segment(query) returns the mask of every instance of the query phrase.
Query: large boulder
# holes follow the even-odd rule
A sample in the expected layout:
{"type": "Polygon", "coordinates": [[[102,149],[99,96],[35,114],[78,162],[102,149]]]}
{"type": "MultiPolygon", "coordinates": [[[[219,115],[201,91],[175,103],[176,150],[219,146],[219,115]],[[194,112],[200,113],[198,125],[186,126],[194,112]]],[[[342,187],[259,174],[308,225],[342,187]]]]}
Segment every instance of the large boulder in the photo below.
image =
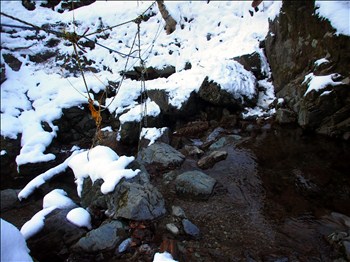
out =
{"type": "Polygon", "coordinates": [[[117,189],[108,197],[107,204],[108,209],[107,211],[114,219],[121,218],[129,219],[138,221],[147,220],[152,220],[161,216],[165,214],[165,203],[163,197],[159,191],[153,186],[149,182],[143,185],[135,183],[125,182],[115,188],[117,189]]]}
{"type": "Polygon", "coordinates": [[[93,221],[101,221],[106,213],[110,217],[116,219],[120,218],[136,220],[138,221],[145,220],[152,220],[165,214],[165,203],[162,195],[148,180],[147,175],[141,172],[137,177],[127,180],[123,179],[115,188],[113,192],[106,194],[101,194],[101,187],[103,180],[99,179],[92,183],[89,177],[84,180],[81,198],[81,205],[91,211],[93,221]]]}
{"type": "Polygon", "coordinates": [[[337,137],[350,138],[350,117],[349,104],[350,98],[349,69],[350,52],[345,52],[349,42],[349,36],[337,34],[329,21],[318,16],[315,12],[315,1],[283,1],[283,5],[279,16],[270,22],[270,28],[265,41],[266,45],[266,53],[272,72],[274,85],[277,97],[283,98],[286,103],[286,109],[294,111],[299,124],[305,129],[319,133],[337,137]],[[311,82],[306,81],[310,74],[315,77],[338,74],[340,79],[336,79],[325,86],[320,82],[315,86],[317,90],[307,92],[311,82]],[[341,81],[340,85],[335,83],[341,81]]]}

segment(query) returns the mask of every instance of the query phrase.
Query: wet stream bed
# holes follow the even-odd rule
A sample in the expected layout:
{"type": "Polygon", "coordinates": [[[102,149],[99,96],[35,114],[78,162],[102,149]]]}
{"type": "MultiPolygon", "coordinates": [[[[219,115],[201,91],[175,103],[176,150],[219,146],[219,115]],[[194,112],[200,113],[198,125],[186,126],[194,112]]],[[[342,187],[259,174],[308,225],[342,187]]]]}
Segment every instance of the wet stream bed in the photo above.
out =
{"type": "MultiPolygon", "coordinates": [[[[184,246],[192,252],[180,260],[189,261],[335,261],[347,261],[342,240],[350,240],[350,181],[349,166],[350,154],[349,143],[331,140],[323,137],[305,137],[296,129],[283,129],[265,133],[238,143],[230,143],[220,149],[229,152],[226,160],[217,163],[213,168],[203,171],[218,181],[213,194],[208,200],[203,201],[184,199],[174,197],[171,204],[181,206],[191,221],[201,229],[201,238],[197,241],[184,241],[184,246]],[[345,237],[336,238],[340,234],[345,237]]],[[[194,159],[186,159],[181,171],[199,170],[194,159]]]]}
{"type": "MultiPolygon", "coordinates": [[[[201,170],[197,165],[198,158],[187,157],[178,173],[191,170],[200,170],[217,180],[213,194],[206,200],[196,200],[178,197],[171,185],[165,184],[162,176],[153,179],[152,183],[163,193],[168,211],[173,206],[179,206],[184,210],[186,215],[200,230],[200,237],[196,239],[180,236],[176,238],[164,229],[166,221],[158,221],[155,245],[159,245],[166,236],[176,241],[176,258],[180,261],[272,261],[276,262],[299,261],[347,261],[344,243],[350,243],[350,143],[321,137],[303,136],[298,129],[283,128],[270,130],[253,137],[227,142],[221,150],[227,151],[228,155],[226,159],[217,163],[211,169],[201,170]]],[[[2,212],[2,217],[20,228],[33,214],[41,209],[42,201],[39,195],[24,203],[22,208],[2,212]]],[[[77,194],[72,171],[66,176],[57,177],[46,186],[50,188],[64,188],[71,197],[77,194]]],[[[74,201],[80,202],[76,195],[74,201]]],[[[138,261],[144,261],[139,256],[138,261]]]]}

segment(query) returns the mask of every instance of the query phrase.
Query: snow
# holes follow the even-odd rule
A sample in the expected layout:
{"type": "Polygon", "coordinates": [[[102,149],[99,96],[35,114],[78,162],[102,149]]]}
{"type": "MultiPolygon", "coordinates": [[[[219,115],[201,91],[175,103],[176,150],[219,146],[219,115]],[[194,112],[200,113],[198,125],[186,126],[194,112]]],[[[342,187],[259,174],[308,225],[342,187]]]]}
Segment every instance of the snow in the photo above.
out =
{"type": "Polygon", "coordinates": [[[79,227],[85,227],[89,229],[91,229],[91,217],[88,211],[81,207],[77,207],[77,208],[72,209],[67,215],[66,217],[68,221],[75,225],[79,227]]]}
{"type": "Polygon", "coordinates": [[[29,261],[33,261],[29,254],[29,250],[27,246],[26,242],[23,236],[19,230],[15,226],[8,222],[0,218],[1,222],[1,261],[13,262],[18,261],[25,262],[29,261]]]}
{"type": "Polygon", "coordinates": [[[322,64],[327,63],[329,63],[329,60],[325,58],[321,58],[321,59],[316,60],[314,63],[316,67],[317,67],[322,64]]]}
{"type": "Polygon", "coordinates": [[[43,208],[49,208],[53,207],[57,208],[62,209],[74,207],[77,205],[68,197],[67,198],[67,194],[64,190],[60,189],[55,189],[50,192],[51,193],[46,194],[44,198],[43,199],[43,208]]]}
{"type": "Polygon", "coordinates": [[[152,145],[157,139],[163,135],[163,134],[167,129],[167,127],[160,128],[156,128],[155,127],[151,128],[142,128],[140,135],[141,140],[143,138],[150,140],[148,146],[152,145]]]}
{"type": "Polygon", "coordinates": [[[317,7],[316,12],[318,15],[330,21],[332,27],[336,29],[336,33],[337,35],[341,34],[350,36],[350,2],[348,1],[315,1],[315,6],[317,7]]]}
{"type": "Polygon", "coordinates": [[[135,176],[139,173],[139,170],[124,169],[136,158],[124,156],[119,157],[113,150],[105,146],[96,146],[90,150],[77,154],[70,159],[68,166],[73,170],[76,180],[78,195],[81,196],[81,192],[84,179],[88,177],[94,182],[98,179],[103,179],[103,183],[101,186],[101,192],[104,194],[111,193],[122,178],[131,178],[135,176]]]}
{"type": "Polygon", "coordinates": [[[338,75],[338,74],[335,73],[333,74],[322,76],[317,76],[312,73],[306,75],[302,84],[305,84],[305,82],[308,86],[308,88],[304,94],[305,97],[309,92],[310,92],[313,90],[318,91],[327,87],[328,86],[336,86],[342,84],[342,82],[337,82],[333,81],[332,76],[334,79],[334,77],[338,75]]]}
{"type": "Polygon", "coordinates": [[[153,101],[152,101],[148,98],[144,104],[138,105],[131,109],[126,113],[121,115],[119,118],[121,124],[125,123],[126,122],[131,122],[133,121],[140,122],[142,118],[143,114],[144,111],[146,117],[147,116],[151,116],[155,117],[159,115],[160,113],[160,109],[158,105],[153,101]]]}
{"type": "MultiPolygon", "coordinates": [[[[110,80],[116,82],[122,81],[120,72],[141,64],[136,56],[138,49],[137,45],[131,50],[132,43],[137,31],[137,25],[132,22],[105,33],[111,34],[108,39],[97,38],[93,33],[102,25],[111,26],[135,19],[152,4],[148,1],[121,2],[117,1],[97,1],[91,5],[74,10],[74,15],[77,26],[72,25],[72,12],[59,13],[48,8],[43,8],[37,3],[35,12],[31,12],[25,9],[19,1],[1,1],[1,8],[4,13],[15,16],[40,26],[46,23],[54,24],[60,20],[68,25],[52,28],[57,31],[64,30],[81,34],[89,27],[88,38],[110,48],[126,54],[133,51],[134,56],[128,60],[116,53],[112,53],[99,46],[92,50],[86,49],[86,58],[97,62],[93,65],[102,70],[98,73],[85,72],[89,94],[80,75],[74,76],[57,65],[54,58],[43,63],[37,64],[29,60],[29,56],[41,51],[53,51],[69,56],[73,51],[71,46],[66,45],[67,41],[61,41],[57,46],[51,49],[45,46],[43,41],[24,39],[36,33],[29,30],[18,30],[14,39],[5,33],[1,33],[2,54],[11,53],[11,49],[29,47],[13,53],[22,63],[20,70],[15,72],[5,63],[6,76],[7,80],[1,85],[1,135],[14,139],[20,134],[22,148],[16,160],[18,166],[28,163],[35,163],[54,160],[56,156],[46,150],[56,136],[59,129],[53,123],[62,116],[62,109],[86,104],[89,95],[94,99],[96,106],[98,98],[93,97],[92,91],[97,92],[103,90],[110,80]],[[53,129],[47,132],[42,126],[44,121],[53,129]],[[103,66],[110,68],[112,72],[103,70],[103,66]]],[[[257,47],[268,31],[268,18],[273,19],[278,13],[282,3],[265,2],[262,9],[253,16],[249,14],[250,2],[224,1],[213,1],[208,4],[204,1],[170,1],[166,3],[168,9],[178,21],[177,30],[168,36],[163,29],[164,22],[156,6],[151,9],[157,14],[140,25],[141,55],[147,66],[159,68],[169,65],[176,66],[176,73],[167,78],[162,78],[146,81],[145,85],[148,90],[155,89],[166,90],[169,95],[169,103],[179,109],[193,91],[197,91],[207,75],[239,97],[252,95],[254,78],[231,59],[236,56],[261,50],[257,47]],[[193,66],[190,70],[183,70],[188,61],[193,66]],[[239,83],[233,86],[232,79],[236,79],[239,83]]],[[[108,98],[101,106],[117,116],[122,121],[141,121],[142,106],[137,100],[141,93],[141,85],[139,81],[124,79],[116,96],[108,98]]],[[[153,101],[147,100],[147,115],[158,115],[160,110],[153,101]]],[[[2,23],[20,25],[22,24],[2,16],[2,23]]],[[[55,36],[43,32],[38,33],[47,40],[55,36]]]]}
{"type": "Polygon", "coordinates": [[[83,150],[80,150],[72,148],[73,154],[62,163],[56,166],[37,176],[32,180],[19,192],[18,196],[19,200],[22,200],[26,198],[34,192],[36,188],[38,188],[46,182],[53,178],[55,176],[65,171],[68,166],[68,162],[70,161],[71,157],[75,155],[75,154],[80,152],[83,150]]]}
{"type": "Polygon", "coordinates": [[[44,221],[46,216],[56,209],[56,208],[54,205],[53,207],[49,207],[42,210],[38,212],[28,221],[22,226],[20,231],[26,240],[30,238],[39,232],[44,226],[44,221]]]}
{"type": "Polygon", "coordinates": [[[164,253],[157,253],[155,254],[153,262],[176,262],[176,260],[174,260],[171,254],[167,252],[162,252],[164,253]]]}

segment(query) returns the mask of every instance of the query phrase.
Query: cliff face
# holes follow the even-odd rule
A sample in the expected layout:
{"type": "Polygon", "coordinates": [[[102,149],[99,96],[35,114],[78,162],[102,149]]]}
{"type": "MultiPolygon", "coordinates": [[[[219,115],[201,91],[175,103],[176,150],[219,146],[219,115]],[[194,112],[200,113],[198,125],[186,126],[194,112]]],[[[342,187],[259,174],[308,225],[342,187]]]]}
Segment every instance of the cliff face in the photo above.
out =
{"type": "Polygon", "coordinates": [[[307,130],[335,137],[341,137],[348,140],[350,136],[350,87],[349,83],[350,37],[335,34],[335,29],[330,25],[329,21],[321,18],[315,13],[315,1],[306,1],[284,1],[280,14],[275,20],[270,22],[269,32],[266,38],[266,54],[271,67],[276,94],[277,98],[284,98],[285,110],[289,110],[294,113],[299,125],[307,130]],[[320,89],[307,92],[310,81],[305,81],[307,75],[314,77],[329,76],[330,81],[320,89]],[[322,63],[314,63],[324,58],[322,63]]]}

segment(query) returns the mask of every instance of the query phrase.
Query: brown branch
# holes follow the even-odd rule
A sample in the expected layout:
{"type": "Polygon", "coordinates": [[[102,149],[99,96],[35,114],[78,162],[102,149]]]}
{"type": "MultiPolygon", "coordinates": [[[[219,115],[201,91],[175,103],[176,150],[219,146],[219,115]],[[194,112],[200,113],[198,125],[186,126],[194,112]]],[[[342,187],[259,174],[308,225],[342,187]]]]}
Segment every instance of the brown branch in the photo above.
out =
{"type": "Polygon", "coordinates": [[[176,25],[177,23],[172,16],[171,16],[166,8],[166,7],[163,0],[158,0],[156,1],[160,12],[166,24],[165,28],[167,34],[170,34],[176,30],[176,25]]]}

